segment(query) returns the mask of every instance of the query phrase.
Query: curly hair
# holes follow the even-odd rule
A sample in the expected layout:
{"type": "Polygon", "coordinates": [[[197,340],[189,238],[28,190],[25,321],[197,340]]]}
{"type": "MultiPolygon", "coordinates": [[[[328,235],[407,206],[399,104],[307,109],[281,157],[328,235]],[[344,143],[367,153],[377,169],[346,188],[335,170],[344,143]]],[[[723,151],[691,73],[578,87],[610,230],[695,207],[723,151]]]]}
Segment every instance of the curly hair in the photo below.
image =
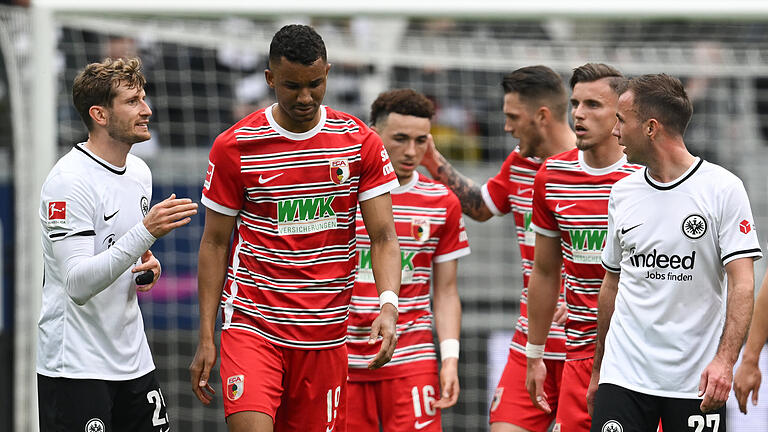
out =
{"type": "Polygon", "coordinates": [[[435,110],[434,104],[424,95],[412,89],[405,88],[401,89],[396,89],[381,93],[373,103],[371,107],[370,119],[370,123],[374,125],[379,124],[384,121],[390,113],[394,113],[430,119],[434,116],[435,110]]]}
{"type": "Polygon", "coordinates": [[[300,63],[307,66],[311,65],[320,58],[327,62],[327,54],[325,45],[322,38],[312,27],[304,25],[292,24],[283,27],[274,35],[270,45],[269,58],[269,63],[279,63],[282,57],[291,62],[300,63]]]}
{"type": "Polygon", "coordinates": [[[119,86],[123,85],[130,89],[143,88],[146,83],[146,79],[141,69],[142,65],[140,58],[113,59],[107,58],[100,62],[88,64],[74,79],[72,91],[73,104],[87,128],[91,130],[93,126],[93,122],[89,113],[91,106],[98,106],[111,107],[119,86]]]}

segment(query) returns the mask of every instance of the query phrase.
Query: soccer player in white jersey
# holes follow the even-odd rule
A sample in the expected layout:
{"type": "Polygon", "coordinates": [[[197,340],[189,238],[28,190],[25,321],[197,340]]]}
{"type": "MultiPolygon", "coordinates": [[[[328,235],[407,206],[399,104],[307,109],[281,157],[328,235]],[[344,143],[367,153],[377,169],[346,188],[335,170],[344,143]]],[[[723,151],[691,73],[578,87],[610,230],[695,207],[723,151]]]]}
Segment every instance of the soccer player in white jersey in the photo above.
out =
{"type": "Polygon", "coordinates": [[[220,303],[222,308],[221,369],[225,414],[230,431],[312,430],[346,431],[347,317],[355,273],[355,215],[358,203],[371,241],[371,256],[380,309],[369,336],[372,343],[382,336],[381,348],[367,366],[377,369],[390,359],[395,347],[401,257],[394,225],[389,191],[400,185],[379,136],[357,118],[322,105],[330,65],[322,38],[309,26],[289,25],[280,29],[271,41],[266,81],[275,92],[278,103],[250,114],[217,137],[212,147],[201,201],[206,207],[206,220],[200,248],[198,282],[201,321],[198,349],[190,368],[192,389],[203,404],[210,403],[213,391],[208,379],[217,355],[214,339],[215,322],[220,303]]]}
{"type": "Polygon", "coordinates": [[[747,400],[752,392],[752,404],[756,406],[758,402],[758,392],[761,384],[762,376],[758,365],[761,352],[768,339],[768,271],[766,271],[760,290],[755,301],[754,312],[740,364],[734,376],[734,391],[741,412],[747,415],[747,400]]]}
{"type": "Polygon", "coordinates": [[[368,344],[372,324],[378,312],[377,292],[371,269],[370,240],[359,212],[357,218],[358,272],[353,291],[348,330],[349,369],[348,428],[357,432],[400,431],[442,431],[440,410],[455,405],[459,395],[458,363],[461,308],[456,279],[458,259],[470,253],[459,201],[450,189],[415,172],[427,148],[434,109],[432,102],[423,95],[411,89],[397,89],[380,94],[372,104],[370,118],[373,129],[379,134],[390,157],[401,186],[391,191],[394,219],[401,250],[401,281],[397,330],[398,342],[391,361],[378,370],[370,370],[367,366],[379,350],[378,344],[368,344]],[[440,345],[441,362],[439,372],[433,337],[433,320],[440,345]],[[430,281],[432,285],[432,309],[430,305],[430,281]]]}
{"type": "Polygon", "coordinates": [[[40,211],[45,276],[42,291],[42,308],[39,323],[37,361],[40,431],[168,431],[169,426],[164,399],[154,373],[155,368],[146,338],[136,291],[150,291],[160,275],[161,265],[149,249],[156,239],[189,222],[197,207],[190,199],[176,199],[174,194],[151,208],[151,173],[144,161],[128,153],[133,145],[149,139],[148,121],[152,113],[145,101],[145,78],[138,58],[89,63],[75,78],[73,86],[73,103],[89,131],[88,141],[78,144],[52,168],[42,187],[40,211]],[[155,276],[138,286],[135,277],[150,269],[155,276]]]}
{"type": "Polygon", "coordinates": [[[604,272],[599,259],[606,234],[608,197],[613,183],[637,170],[639,166],[628,164],[616,139],[611,133],[614,124],[618,95],[616,89],[623,78],[618,70],[606,64],[589,63],[574,69],[571,79],[571,112],[577,137],[576,148],[547,159],[535,177],[532,225],[536,235],[536,249],[529,293],[529,344],[526,348],[527,362],[527,386],[531,401],[542,410],[549,411],[546,390],[543,385],[547,367],[541,355],[553,309],[560,294],[561,267],[564,275],[565,296],[568,313],[565,324],[567,357],[562,377],[555,431],[587,432],[591,424],[585,397],[591,374],[596,333],[597,296],[604,272]]]}
{"type": "Polygon", "coordinates": [[[725,404],[730,391],[734,365],[742,345],[752,313],[754,284],[753,261],[762,256],[746,191],[740,179],[723,168],[689,154],[683,136],[693,110],[681,81],[662,73],[632,78],[620,92],[615,133],[629,161],[647,166],[615,184],[610,194],[607,241],[601,258],[607,271],[600,291],[597,346],[588,397],[595,407],[591,432],[622,431],[654,432],[660,418],[664,431],[725,431],[725,404]]]}
{"type": "Polygon", "coordinates": [[[520,313],[510,345],[507,362],[494,394],[490,409],[490,423],[492,432],[546,432],[555,418],[561,375],[565,360],[564,305],[559,309],[551,323],[543,356],[547,364],[546,391],[551,411],[543,412],[532,405],[525,387],[525,372],[526,366],[525,349],[528,333],[527,296],[534,255],[534,234],[531,227],[533,179],[545,158],[574,148],[576,137],[567,122],[567,93],[560,76],[550,68],[539,65],[520,68],[504,76],[502,86],[504,91],[503,110],[505,117],[505,131],[519,139],[519,145],[506,159],[497,174],[481,186],[457,171],[434,147],[432,141],[422,163],[434,178],[447,185],[460,199],[463,212],[475,220],[482,221],[512,213],[520,251],[523,282],[520,301],[520,313]]]}

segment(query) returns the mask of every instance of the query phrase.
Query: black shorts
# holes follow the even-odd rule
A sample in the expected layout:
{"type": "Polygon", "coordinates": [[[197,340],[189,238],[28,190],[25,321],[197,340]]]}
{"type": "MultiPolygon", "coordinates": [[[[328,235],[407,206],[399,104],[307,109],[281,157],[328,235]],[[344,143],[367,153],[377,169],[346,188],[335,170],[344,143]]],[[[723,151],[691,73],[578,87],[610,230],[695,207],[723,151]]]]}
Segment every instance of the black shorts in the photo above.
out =
{"type": "Polygon", "coordinates": [[[167,432],[170,428],[165,402],[153,371],[141,377],[125,381],[111,381],[87,379],[53,378],[38,374],[38,395],[40,428],[41,432],[85,431],[90,432],[167,432]]]}
{"type": "Polygon", "coordinates": [[[595,397],[594,415],[592,421],[590,432],[656,432],[660,420],[664,432],[726,432],[726,410],[725,405],[717,410],[706,413],[700,411],[701,399],[686,399],[655,396],[634,391],[612,384],[600,384],[595,397]]]}

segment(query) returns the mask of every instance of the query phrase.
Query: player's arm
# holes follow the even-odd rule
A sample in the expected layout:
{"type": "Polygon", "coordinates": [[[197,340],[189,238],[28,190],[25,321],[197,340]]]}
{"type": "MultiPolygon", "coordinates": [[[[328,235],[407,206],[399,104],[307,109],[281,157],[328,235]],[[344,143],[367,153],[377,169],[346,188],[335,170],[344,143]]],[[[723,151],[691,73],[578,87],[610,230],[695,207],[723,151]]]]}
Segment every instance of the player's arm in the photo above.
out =
{"type": "Polygon", "coordinates": [[[227,271],[230,240],[235,223],[236,217],[222,214],[207,208],[204,230],[201,240],[198,259],[198,293],[200,322],[198,346],[192,362],[189,367],[191,384],[195,395],[204,404],[209,404],[215,392],[209,382],[210,372],[216,361],[217,357],[215,341],[215,324],[227,271]]]}
{"type": "MultiPolygon", "coordinates": [[[[534,265],[528,287],[528,344],[543,346],[546,342],[559,297],[561,286],[561,276],[562,256],[560,237],[550,237],[537,233],[535,242],[534,259],[534,265]]],[[[541,353],[527,353],[527,363],[526,386],[534,406],[550,414],[551,410],[546,400],[546,395],[543,389],[543,384],[546,378],[546,368],[541,353]]]]}
{"type": "Polygon", "coordinates": [[[441,349],[441,360],[440,377],[441,397],[433,406],[441,409],[451,407],[457,402],[460,390],[458,375],[458,362],[459,340],[461,324],[461,304],[457,287],[457,273],[458,259],[433,264],[433,309],[437,334],[441,349]]]}
{"type": "Polygon", "coordinates": [[[369,343],[373,344],[380,335],[383,339],[380,351],[368,365],[369,369],[376,369],[387,363],[393,355],[397,340],[396,327],[398,315],[397,305],[387,302],[394,292],[395,303],[399,294],[401,275],[401,261],[399,245],[393,219],[391,195],[387,193],[360,202],[360,207],[363,220],[371,242],[371,254],[372,268],[378,294],[382,303],[380,313],[373,323],[369,343]]]}
{"type": "MultiPolygon", "coordinates": [[[[177,199],[173,193],[170,197],[152,207],[144,219],[119,238],[111,247],[101,253],[95,254],[93,242],[93,231],[72,235],[61,240],[53,242],[53,254],[63,272],[63,278],[66,292],[76,304],[82,305],[109,286],[141,257],[145,254],[156,239],[162,237],[172,230],[191,222],[191,216],[197,212],[197,204],[186,198],[177,199]]],[[[146,267],[154,269],[154,261],[146,267]]]]}
{"type": "Polygon", "coordinates": [[[761,374],[758,364],[760,354],[768,338],[768,271],[766,271],[761,287],[756,299],[752,320],[740,365],[737,369],[734,378],[734,389],[741,413],[747,414],[747,399],[752,392],[752,404],[756,407],[758,400],[758,393],[761,383],[761,374]]]}
{"type": "Polygon", "coordinates": [[[699,389],[699,396],[704,396],[701,406],[702,413],[717,409],[725,403],[730,392],[733,378],[733,366],[738,358],[739,352],[743,344],[752,315],[754,299],[754,270],[752,257],[744,257],[728,262],[725,266],[728,284],[727,295],[726,318],[723,331],[715,357],[701,374],[699,389]]]}
{"type": "Polygon", "coordinates": [[[428,137],[427,150],[421,161],[421,163],[429,172],[434,179],[444,184],[456,194],[460,201],[463,213],[475,220],[480,221],[484,221],[489,219],[494,215],[484,202],[481,190],[481,186],[455,169],[437,150],[431,134],[428,137]]]}
{"type": "Polygon", "coordinates": [[[594,397],[598,387],[599,382],[600,370],[604,352],[605,340],[610,324],[611,319],[614,311],[616,295],[617,295],[620,276],[620,273],[615,273],[611,271],[606,271],[600,290],[598,298],[597,331],[596,349],[593,360],[593,367],[592,374],[586,397],[588,411],[591,417],[594,409],[594,397]]]}

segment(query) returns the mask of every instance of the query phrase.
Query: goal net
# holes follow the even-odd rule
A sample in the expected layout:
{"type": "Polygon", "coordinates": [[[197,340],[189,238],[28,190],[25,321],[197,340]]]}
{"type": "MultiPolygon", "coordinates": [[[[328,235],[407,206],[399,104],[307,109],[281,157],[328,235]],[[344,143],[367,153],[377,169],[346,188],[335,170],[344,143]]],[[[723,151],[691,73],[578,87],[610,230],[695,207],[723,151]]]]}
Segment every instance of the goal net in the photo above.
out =
{"type": "MultiPolygon", "coordinates": [[[[0,181],[16,184],[15,373],[15,430],[33,430],[36,423],[34,355],[41,269],[36,212],[40,184],[54,160],[88,135],[70,101],[73,76],[86,64],[110,56],[141,56],[148,80],[147,97],[154,114],[151,121],[152,140],[133,147],[154,172],[154,203],[173,192],[199,201],[209,148],[216,135],[249,112],[272,103],[273,96],[263,80],[270,37],[284,24],[295,21],[314,25],[326,42],[331,67],[325,104],[367,120],[370,104],[379,92],[395,87],[411,87],[428,95],[438,107],[432,130],[439,149],[460,171],[481,183],[496,173],[516,142],[503,131],[501,79],[504,73],[532,64],[547,64],[568,79],[573,68],[590,61],[611,63],[628,75],[665,72],[682,78],[696,108],[685,140],[694,153],[728,168],[741,177],[750,195],[758,226],[768,226],[768,185],[764,168],[768,162],[768,14],[719,18],[713,15],[683,18],[675,14],[633,21],[603,14],[549,17],[542,13],[519,16],[512,9],[480,14],[452,8],[431,15],[421,9],[356,14],[357,9],[260,10],[251,6],[221,8],[167,8],[160,12],[111,10],[97,2],[60,2],[71,7],[54,8],[55,1],[42,1],[42,8],[27,9],[0,6],[0,48],[12,91],[0,94],[17,107],[7,112],[15,143],[0,141],[0,166],[12,166],[13,179],[0,176],[0,181]]],[[[458,431],[486,430],[491,395],[506,358],[508,343],[517,318],[521,285],[520,264],[511,216],[480,223],[466,220],[473,253],[459,263],[459,288],[463,306],[460,376],[462,390],[458,405],[443,412],[444,429],[458,431]]],[[[204,218],[200,215],[188,226],[160,239],[152,249],[163,264],[164,276],[152,292],[140,296],[146,327],[174,431],[225,431],[218,368],[212,376],[218,393],[210,407],[204,407],[192,396],[187,369],[197,344],[196,262],[204,218]]],[[[731,420],[754,422],[736,430],[766,430],[768,394],[750,415],[731,420]]],[[[765,267],[758,263],[755,279],[760,279],[765,267]]]]}

